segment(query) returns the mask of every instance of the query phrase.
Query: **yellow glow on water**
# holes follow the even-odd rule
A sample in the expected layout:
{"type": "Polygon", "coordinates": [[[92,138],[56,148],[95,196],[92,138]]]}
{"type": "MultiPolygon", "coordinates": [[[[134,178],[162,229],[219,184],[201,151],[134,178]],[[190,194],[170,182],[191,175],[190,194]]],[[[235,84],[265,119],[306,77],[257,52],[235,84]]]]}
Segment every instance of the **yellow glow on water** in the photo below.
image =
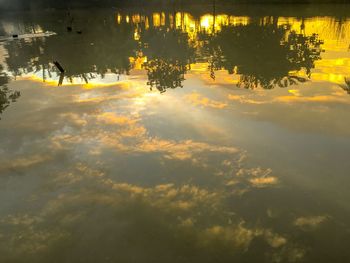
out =
{"type": "Polygon", "coordinates": [[[148,61],[146,56],[142,56],[142,54],[139,55],[141,56],[134,57],[130,57],[129,60],[132,65],[133,69],[137,69],[139,70],[143,68],[143,64],[148,61]]]}
{"type": "Polygon", "coordinates": [[[202,62],[204,63],[197,63],[191,64],[191,71],[202,72],[207,72],[208,68],[208,63],[206,62],[202,62]]]}
{"type": "Polygon", "coordinates": [[[140,35],[138,30],[139,29],[135,28],[134,33],[134,40],[138,40],[137,41],[140,39],[140,35]]]}
{"type": "Polygon", "coordinates": [[[119,14],[116,15],[116,20],[117,24],[120,24],[122,19],[122,16],[119,14]]]}
{"type": "Polygon", "coordinates": [[[341,74],[323,73],[313,73],[312,76],[312,80],[317,81],[328,81],[334,83],[340,84],[344,83],[344,80],[345,76],[341,74]]]}
{"type": "Polygon", "coordinates": [[[229,19],[229,25],[245,25],[249,24],[250,20],[250,18],[249,17],[241,16],[243,17],[230,16],[229,19]]]}
{"type": "Polygon", "coordinates": [[[301,95],[299,90],[294,89],[291,89],[287,91],[295,96],[300,96],[301,95]]]}
{"type": "Polygon", "coordinates": [[[161,18],[160,22],[161,26],[164,26],[166,22],[166,17],[164,12],[161,13],[161,17],[160,20],[161,18]]]}
{"type": "Polygon", "coordinates": [[[344,83],[344,78],[349,76],[350,74],[350,57],[348,58],[337,58],[335,57],[336,53],[331,56],[328,57],[330,58],[320,60],[315,63],[315,71],[312,75],[312,79],[314,80],[323,81],[329,81],[335,83],[340,84],[344,83]]]}
{"type": "Polygon", "coordinates": [[[213,25],[213,17],[210,15],[205,15],[200,18],[200,23],[201,27],[206,28],[204,29],[208,29],[211,25],[212,23],[213,25]]]}
{"type": "Polygon", "coordinates": [[[187,32],[190,30],[196,30],[196,24],[195,20],[190,14],[186,13],[182,13],[178,12],[177,14],[176,12],[176,28],[180,28],[187,32]]]}
{"type": "MultiPolygon", "coordinates": [[[[27,75],[29,76],[24,76],[17,79],[20,80],[29,80],[34,82],[43,83],[44,86],[58,86],[58,81],[52,79],[48,79],[44,81],[43,81],[42,77],[40,77],[36,75],[27,75]]],[[[72,83],[67,83],[67,87],[69,85],[76,85],[72,83]]]]}
{"type": "Polygon", "coordinates": [[[132,15],[132,21],[135,25],[136,24],[141,22],[141,16],[138,14],[134,15],[132,15]]]}
{"type": "Polygon", "coordinates": [[[170,27],[173,28],[174,28],[175,24],[174,23],[174,19],[175,19],[174,15],[170,14],[169,15],[170,27]]]}
{"type": "Polygon", "coordinates": [[[299,33],[307,35],[318,34],[319,38],[324,40],[323,48],[327,50],[343,50],[348,48],[349,44],[350,34],[350,21],[346,20],[341,23],[335,20],[335,18],[329,17],[315,17],[307,19],[302,19],[291,17],[278,17],[278,25],[283,25],[288,24],[292,26],[291,30],[294,30],[299,33]]]}
{"type": "Polygon", "coordinates": [[[231,25],[232,26],[243,25],[247,25],[250,21],[249,17],[247,17],[241,16],[243,17],[230,16],[223,14],[218,15],[214,16],[210,14],[207,14],[200,17],[200,29],[205,31],[209,33],[220,32],[223,26],[231,25]]]}
{"type": "Polygon", "coordinates": [[[159,13],[153,13],[153,26],[156,27],[162,26],[161,25],[161,17],[159,13]]]}
{"type": "Polygon", "coordinates": [[[150,25],[149,24],[149,20],[147,16],[145,19],[145,28],[146,30],[149,29],[150,25]]]}
{"type": "Polygon", "coordinates": [[[18,80],[27,80],[35,82],[40,83],[45,87],[55,87],[59,88],[63,86],[79,86],[85,89],[91,89],[100,88],[118,85],[125,83],[125,81],[121,80],[116,80],[117,78],[115,74],[106,74],[106,79],[99,78],[91,79],[87,84],[83,78],[75,77],[70,79],[70,81],[64,80],[61,86],[58,85],[59,80],[58,79],[59,78],[57,75],[57,79],[52,78],[45,79],[45,81],[43,81],[42,77],[39,76],[34,74],[30,74],[25,76],[18,78],[18,80]],[[108,79],[107,81],[107,77],[111,77],[108,79]]]}
{"type": "Polygon", "coordinates": [[[340,59],[335,59],[334,62],[334,64],[338,66],[342,66],[346,64],[346,62],[347,62],[345,58],[338,58],[340,59]]]}
{"type": "Polygon", "coordinates": [[[175,16],[175,24],[176,28],[181,28],[182,30],[182,26],[183,22],[182,21],[183,13],[177,12],[175,16]]]}

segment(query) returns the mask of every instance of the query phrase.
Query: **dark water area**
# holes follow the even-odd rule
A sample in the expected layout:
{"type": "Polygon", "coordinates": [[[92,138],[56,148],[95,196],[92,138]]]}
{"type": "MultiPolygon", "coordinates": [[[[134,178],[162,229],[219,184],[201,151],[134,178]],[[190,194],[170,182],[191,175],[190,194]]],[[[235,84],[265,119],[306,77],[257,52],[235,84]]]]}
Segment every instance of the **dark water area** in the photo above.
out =
{"type": "Polygon", "coordinates": [[[320,8],[325,10],[347,5],[350,4],[350,0],[63,0],[59,1],[51,0],[33,0],[29,1],[25,0],[0,0],[0,12],[19,10],[23,11],[27,10],[34,11],[55,10],[87,8],[95,9],[96,8],[130,8],[147,9],[148,7],[157,8],[161,7],[163,10],[174,8],[187,8],[191,7],[196,9],[215,5],[218,7],[230,8],[237,9],[244,5],[246,9],[274,9],[274,5],[280,11],[284,9],[299,9],[320,8]]]}
{"type": "Polygon", "coordinates": [[[195,6],[117,7],[96,9],[46,10],[8,12],[0,20],[0,262],[265,262],[350,262],[350,198],[349,187],[350,121],[350,6],[309,5],[304,8],[288,6],[241,6],[216,4],[195,6]]]}

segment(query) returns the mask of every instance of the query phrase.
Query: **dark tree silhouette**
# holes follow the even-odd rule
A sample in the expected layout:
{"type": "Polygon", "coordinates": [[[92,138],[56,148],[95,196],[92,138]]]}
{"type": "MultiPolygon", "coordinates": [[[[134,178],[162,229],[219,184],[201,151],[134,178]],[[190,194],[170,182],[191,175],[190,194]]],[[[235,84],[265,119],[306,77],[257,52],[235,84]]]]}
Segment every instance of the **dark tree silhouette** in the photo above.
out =
{"type": "Polygon", "coordinates": [[[350,79],[349,77],[345,77],[344,80],[345,84],[340,85],[341,88],[349,94],[350,94],[350,79]]]}
{"type": "MultiPolygon", "coordinates": [[[[46,38],[33,38],[29,41],[21,40],[8,42],[4,45],[9,55],[6,60],[9,69],[15,76],[30,72],[42,72],[43,79],[54,73],[58,76],[60,72],[51,62],[58,61],[65,70],[64,77],[70,80],[76,77],[81,77],[86,83],[98,75],[102,77],[109,72],[113,72],[117,74],[129,74],[131,67],[130,58],[140,55],[148,58],[143,66],[147,71],[149,86],[163,92],[168,88],[182,87],[186,72],[195,61],[208,62],[211,77],[215,79],[215,70],[225,69],[231,74],[235,73],[240,75],[238,86],[251,89],[259,87],[270,89],[277,87],[285,87],[300,82],[304,82],[309,78],[315,61],[320,59],[322,41],[315,35],[300,34],[291,29],[290,25],[278,26],[274,17],[269,21],[264,23],[258,18],[247,25],[223,26],[221,31],[211,34],[200,32],[197,39],[190,40],[188,33],[179,28],[174,28],[167,15],[163,26],[156,27],[151,23],[127,21],[123,19],[116,24],[114,16],[104,17],[97,17],[84,16],[84,29],[81,35],[74,32],[66,32],[64,22],[47,25],[39,25],[45,30],[61,32],[57,35],[46,38]],[[299,71],[305,71],[305,77],[300,77],[299,71]]],[[[62,83],[62,74],[59,82],[62,83]]]]}
{"type": "Polygon", "coordinates": [[[184,76],[194,59],[194,49],[190,46],[188,34],[183,32],[179,29],[172,29],[165,27],[161,27],[157,28],[150,28],[149,30],[145,30],[141,32],[140,40],[142,44],[142,53],[147,56],[147,61],[144,65],[144,67],[147,71],[148,77],[148,85],[156,88],[161,92],[165,92],[167,88],[173,88],[182,87],[182,83],[184,79],[184,76]]]}
{"type": "Polygon", "coordinates": [[[3,72],[3,68],[0,64],[0,118],[1,120],[1,115],[5,110],[11,103],[11,102],[15,102],[20,96],[20,92],[18,91],[14,91],[8,88],[7,84],[9,80],[7,75],[3,72]]]}
{"type": "Polygon", "coordinates": [[[207,55],[212,77],[214,77],[214,70],[224,68],[231,74],[235,73],[240,75],[238,86],[251,89],[259,87],[266,89],[271,89],[275,87],[285,87],[298,82],[305,82],[306,79],[289,73],[305,70],[307,77],[310,77],[311,71],[316,60],[320,59],[321,47],[322,41],[314,34],[310,36],[299,34],[290,29],[289,25],[279,26],[273,23],[264,25],[254,24],[234,26],[226,26],[213,37],[202,38],[206,42],[203,53],[207,55]]]}
{"type": "MultiPolygon", "coordinates": [[[[87,82],[95,77],[96,74],[102,77],[108,72],[112,72],[118,74],[128,74],[131,67],[129,57],[135,56],[135,51],[137,47],[137,43],[134,39],[134,30],[131,25],[127,24],[115,25],[113,21],[104,22],[102,21],[90,21],[86,30],[81,34],[64,32],[58,35],[45,38],[32,38],[31,41],[21,40],[6,43],[5,47],[9,55],[6,60],[9,70],[16,76],[31,72],[42,72],[44,80],[53,73],[59,75],[59,70],[53,65],[52,61],[58,61],[65,70],[64,77],[71,81],[74,77],[80,77],[87,82]]],[[[62,24],[56,28],[50,28],[54,31],[59,31],[62,24]]]]}

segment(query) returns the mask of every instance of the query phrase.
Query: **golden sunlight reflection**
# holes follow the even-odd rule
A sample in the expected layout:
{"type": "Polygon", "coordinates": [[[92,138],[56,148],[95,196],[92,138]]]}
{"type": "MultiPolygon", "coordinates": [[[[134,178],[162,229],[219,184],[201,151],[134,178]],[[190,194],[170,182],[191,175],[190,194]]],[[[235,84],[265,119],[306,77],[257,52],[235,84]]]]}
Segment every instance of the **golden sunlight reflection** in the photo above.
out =
{"type": "MultiPolygon", "coordinates": [[[[47,85],[55,85],[56,80],[58,85],[83,85],[87,87],[95,87],[113,85],[126,80],[131,70],[146,70],[149,78],[152,74],[156,79],[148,82],[161,86],[163,82],[167,85],[181,86],[186,74],[196,74],[208,82],[231,84],[246,87],[262,87],[266,88],[272,85],[284,86],[283,82],[293,84],[304,79],[327,82],[343,85],[350,71],[350,56],[348,51],[350,34],[350,20],[345,20],[340,22],[331,17],[298,18],[292,17],[262,17],[254,21],[250,17],[221,14],[206,14],[195,16],[185,12],[166,13],[162,11],[146,15],[138,13],[125,15],[121,13],[115,14],[115,23],[120,26],[130,24],[133,32],[132,37],[135,46],[133,50],[128,50],[128,61],[118,61],[118,68],[109,70],[102,66],[103,74],[95,73],[97,65],[91,65],[90,70],[80,74],[75,74],[76,68],[72,68],[72,73],[63,76],[62,80],[58,74],[52,71],[52,65],[43,66],[41,70],[36,68],[35,73],[25,70],[23,75],[34,80],[43,79],[47,85]],[[309,54],[301,50],[298,56],[309,56],[304,58],[299,57],[293,58],[302,60],[305,66],[298,66],[297,62],[290,58],[291,66],[283,73],[276,72],[277,79],[267,75],[260,69],[253,69],[257,72],[246,73],[243,66],[231,65],[227,56],[235,56],[228,47],[223,49],[221,41],[230,34],[230,30],[238,30],[243,32],[235,34],[238,42],[241,34],[249,33],[249,28],[253,29],[256,24],[260,27],[270,28],[273,24],[285,33],[279,41],[291,41],[290,56],[295,48],[303,49],[312,44],[310,51],[315,53],[309,54]],[[161,43],[161,39],[153,40],[146,33],[151,29],[161,32],[168,32],[163,38],[170,38],[170,31],[182,32],[183,41],[178,43],[179,47],[164,47],[165,51],[157,55],[156,48],[157,43],[161,43]],[[183,50],[183,57],[176,58],[178,65],[174,66],[173,81],[166,80],[162,71],[171,66],[173,58],[160,59],[156,56],[171,52],[171,49],[183,50]],[[304,41],[304,46],[299,47],[292,41],[304,41]],[[150,64],[155,66],[154,72],[149,72],[150,64]],[[294,80],[280,74],[290,75],[294,80]],[[300,39],[293,39],[297,36],[303,37],[300,39]]],[[[30,63],[38,63],[41,54],[38,54],[30,63]]],[[[94,38],[89,45],[93,50],[95,47],[94,38]]],[[[125,47],[131,49],[132,43],[126,43],[125,47]]],[[[254,48],[254,41],[252,38],[250,49],[254,48]]],[[[239,63],[250,63],[249,58],[239,63]]],[[[27,45],[36,44],[30,40],[27,45]]],[[[173,40],[168,43],[176,44],[173,40]]],[[[235,48],[243,48],[239,46],[235,48]]],[[[279,58],[275,58],[277,62],[279,58]]]]}
{"type": "MultiPolygon", "coordinates": [[[[350,66],[349,61],[350,57],[349,52],[342,52],[349,47],[350,43],[347,39],[350,39],[350,21],[346,20],[341,23],[335,20],[331,17],[318,17],[310,19],[305,19],[285,17],[278,17],[277,22],[277,26],[291,25],[290,29],[298,33],[308,36],[315,34],[324,42],[322,46],[326,52],[322,54],[322,59],[315,62],[315,68],[311,76],[313,80],[320,81],[327,81],[339,84],[343,83],[346,76],[350,70],[350,66]]],[[[154,13],[150,16],[145,16],[138,14],[133,16],[133,21],[135,24],[144,23],[151,20],[151,24],[146,26],[147,30],[149,26],[153,27],[168,26],[171,28],[179,28],[188,34],[190,42],[191,40],[196,47],[202,46],[198,42],[198,33],[205,31],[208,35],[220,32],[224,26],[232,26],[247,25],[252,23],[250,17],[238,16],[232,16],[224,14],[204,14],[197,18],[188,13],[177,12],[175,15],[175,24],[173,14],[168,14],[164,13],[154,13]],[[167,26],[165,21],[171,21],[167,26]]],[[[200,63],[191,65],[192,70],[206,70],[204,63],[200,68],[200,63]]],[[[274,18],[268,17],[262,17],[259,22],[263,25],[270,22],[274,18]]],[[[140,31],[135,32],[135,39],[139,40],[140,31]]],[[[300,72],[293,72],[298,75],[303,74],[300,72]]],[[[140,68],[139,64],[135,64],[135,67],[140,68]]],[[[123,20],[118,19],[118,23],[123,20]]]]}
{"type": "MultiPolygon", "coordinates": [[[[104,87],[113,86],[125,83],[126,78],[118,76],[114,74],[107,74],[102,78],[97,75],[92,79],[88,82],[82,77],[74,77],[67,79],[58,85],[58,80],[59,76],[52,76],[52,78],[45,78],[44,82],[45,86],[51,86],[55,87],[64,86],[80,86],[84,88],[89,89],[104,87]]],[[[34,75],[29,74],[21,76],[18,80],[29,80],[42,83],[43,81],[42,76],[36,74],[34,75]]]]}

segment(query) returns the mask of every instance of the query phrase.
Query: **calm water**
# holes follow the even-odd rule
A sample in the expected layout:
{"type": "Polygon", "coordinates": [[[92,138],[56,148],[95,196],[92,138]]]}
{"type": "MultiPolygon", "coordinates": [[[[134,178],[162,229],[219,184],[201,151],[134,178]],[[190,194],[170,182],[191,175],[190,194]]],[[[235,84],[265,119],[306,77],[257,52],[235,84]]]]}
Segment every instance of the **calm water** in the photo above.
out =
{"type": "Polygon", "coordinates": [[[210,7],[166,7],[155,10],[150,9],[49,11],[33,13],[9,14],[0,18],[0,114],[0,262],[227,262],[350,262],[350,120],[350,18],[338,13],[350,13],[350,7],[344,6],[335,12],[313,6],[298,8],[273,7],[273,13],[259,8],[210,7]],[[64,75],[53,65],[57,60],[65,70],[64,75]],[[72,32],[67,32],[66,26],[72,26],[72,32]],[[18,39],[12,39],[12,34],[19,34],[18,39]]]}

